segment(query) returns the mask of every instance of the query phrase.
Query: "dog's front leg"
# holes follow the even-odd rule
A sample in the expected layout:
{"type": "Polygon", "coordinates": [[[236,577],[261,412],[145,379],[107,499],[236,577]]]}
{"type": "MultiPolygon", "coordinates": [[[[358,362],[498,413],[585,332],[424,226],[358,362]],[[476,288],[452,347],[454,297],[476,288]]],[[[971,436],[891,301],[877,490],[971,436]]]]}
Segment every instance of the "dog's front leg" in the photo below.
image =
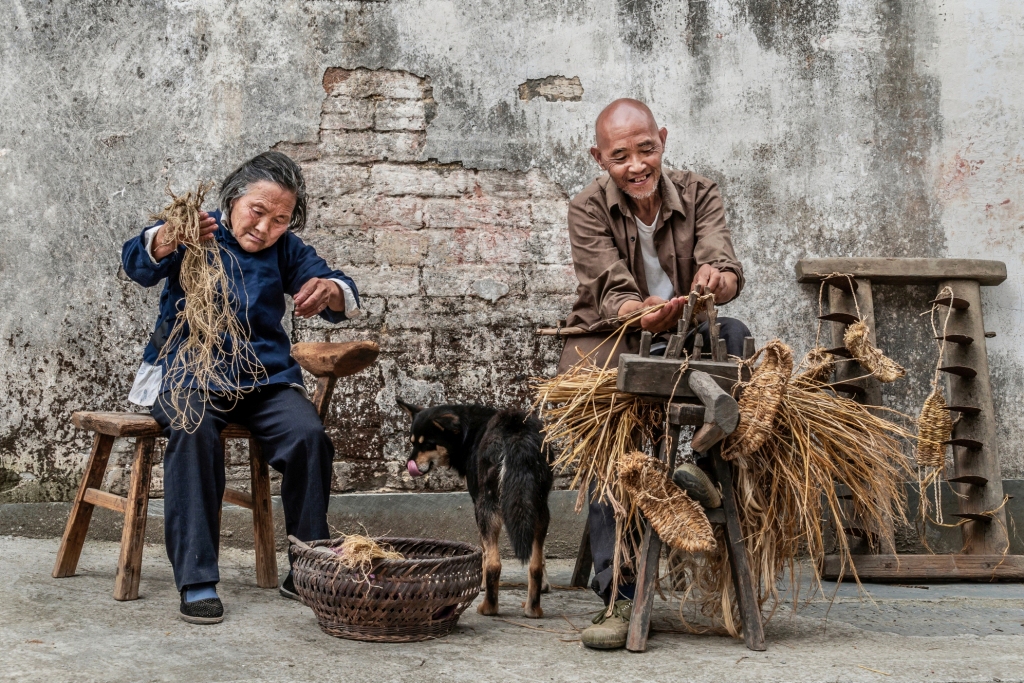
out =
{"type": "Polygon", "coordinates": [[[486,528],[481,528],[483,552],[483,567],[485,596],[484,600],[478,607],[478,613],[487,616],[494,616],[498,614],[498,594],[501,569],[501,563],[498,544],[501,525],[500,517],[493,515],[487,520],[486,528]]]}

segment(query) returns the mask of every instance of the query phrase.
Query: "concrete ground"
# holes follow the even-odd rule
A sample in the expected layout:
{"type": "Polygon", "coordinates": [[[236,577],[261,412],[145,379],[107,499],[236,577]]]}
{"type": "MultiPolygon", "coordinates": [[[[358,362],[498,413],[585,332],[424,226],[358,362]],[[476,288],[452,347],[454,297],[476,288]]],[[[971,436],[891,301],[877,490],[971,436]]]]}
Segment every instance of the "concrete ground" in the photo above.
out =
{"type": "MultiPolygon", "coordinates": [[[[500,618],[481,617],[470,607],[451,636],[435,641],[410,644],[374,644],[335,639],[320,632],[310,609],[255,586],[252,552],[224,548],[220,592],[226,606],[226,620],[219,626],[191,626],[176,618],[178,599],[162,546],[147,545],[139,600],[120,604],[111,598],[118,545],[100,541],[87,542],[76,577],[58,580],[49,577],[58,540],[0,536],[0,680],[31,681],[412,681],[667,681],[1024,681],[1024,585],[870,586],[873,602],[858,596],[855,585],[842,585],[832,606],[818,597],[794,615],[785,607],[767,626],[768,652],[755,653],[727,637],[680,635],[672,606],[659,601],[654,623],[664,631],[653,634],[647,654],[588,651],[580,645],[576,629],[584,627],[599,604],[590,591],[556,590],[543,597],[544,620],[526,620],[519,612],[523,588],[503,588],[500,618]]],[[[548,565],[555,585],[567,583],[572,563],[560,559],[548,565]]],[[[522,569],[510,561],[503,578],[514,583],[524,580],[522,569]]]]}

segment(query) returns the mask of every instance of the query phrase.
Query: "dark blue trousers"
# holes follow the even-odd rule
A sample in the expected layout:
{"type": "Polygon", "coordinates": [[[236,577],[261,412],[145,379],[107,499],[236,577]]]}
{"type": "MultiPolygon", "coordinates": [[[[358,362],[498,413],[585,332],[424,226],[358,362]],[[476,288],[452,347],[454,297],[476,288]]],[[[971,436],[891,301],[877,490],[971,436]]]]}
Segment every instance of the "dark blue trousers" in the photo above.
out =
{"type": "MultiPolygon", "coordinates": [[[[590,542],[595,574],[591,587],[607,602],[611,599],[611,584],[613,577],[613,569],[615,538],[615,517],[610,505],[596,501],[592,491],[588,514],[590,534],[590,542]]],[[[740,320],[719,316],[718,321],[721,326],[720,337],[725,340],[729,355],[741,356],[744,338],[750,335],[749,329],[740,320]]],[[[702,323],[686,338],[684,347],[688,353],[692,353],[696,334],[700,333],[704,340],[703,353],[710,353],[710,342],[707,323],[702,323]]],[[[627,573],[624,568],[616,599],[632,599],[635,591],[635,578],[627,573]]]]}
{"type": "MultiPolygon", "coordinates": [[[[190,585],[219,581],[218,557],[220,509],[225,487],[224,455],[219,436],[228,423],[241,424],[260,442],[262,455],[271,467],[283,474],[281,492],[287,533],[303,540],[327,539],[330,534],[326,517],[331,484],[334,449],[311,402],[297,388],[287,385],[272,385],[248,393],[236,402],[213,396],[206,406],[203,419],[193,433],[170,428],[169,394],[164,393],[152,408],[152,414],[163,429],[168,441],[164,457],[164,494],[165,544],[179,592],[190,585]]],[[[195,412],[202,408],[198,393],[189,393],[183,398],[195,412]]]]}

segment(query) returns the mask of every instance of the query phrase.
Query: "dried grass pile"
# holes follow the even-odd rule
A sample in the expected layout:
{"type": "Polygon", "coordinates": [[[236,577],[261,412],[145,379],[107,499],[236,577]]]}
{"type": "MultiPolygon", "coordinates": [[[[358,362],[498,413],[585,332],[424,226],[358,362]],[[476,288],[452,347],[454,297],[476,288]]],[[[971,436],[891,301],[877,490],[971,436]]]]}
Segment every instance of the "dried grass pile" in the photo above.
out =
{"type": "Polygon", "coordinates": [[[712,528],[702,507],[671,481],[666,463],[638,451],[633,451],[619,461],[618,476],[629,495],[637,504],[660,538],[672,549],[693,553],[714,550],[716,543],[712,528]]]}
{"type": "Polygon", "coordinates": [[[380,544],[370,537],[352,534],[346,536],[341,544],[333,548],[338,557],[339,564],[349,570],[358,570],[365,573],[369,571],[374,561],[379,559],[400,560],[405,558],[403,554],[394,550],[391,546],[380,544]]]}
{"type": "Polygon", "coordinates": [[[165,405],[174,428],[194,432],[203,418],[205,406],[211,393],[237,399],[267,375],[249,340],[249,327],[246,314],[239,315],[239,307],[233,287],[244,283],[233,283],[227,272],[222,255],[232,259],[231,253],[221,249],[216,239],[200,241],[201,206],[211,185],[201,183],[196,191],[177,196],[168,190],[172,200],[154,219],[165,221],[169,227],[164,237],[164,245],[177,241],[186,247],[179,273],[179,280],[185,295],[184,306],[179,310],[173,327],[160,355],[161,362],[174,350],[174,356],[166,369],[164,390],[170,393],[169,405],[165,405]],[[197,391],[202,399],[199,409],[184,400],[185,391],[197,391]]]}

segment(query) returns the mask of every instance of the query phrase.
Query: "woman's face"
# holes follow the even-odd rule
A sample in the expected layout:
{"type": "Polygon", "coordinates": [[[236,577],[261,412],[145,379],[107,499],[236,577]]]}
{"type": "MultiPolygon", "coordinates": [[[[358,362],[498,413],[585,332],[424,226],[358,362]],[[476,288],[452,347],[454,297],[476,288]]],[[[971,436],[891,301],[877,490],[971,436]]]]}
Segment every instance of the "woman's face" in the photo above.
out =
{"type": "Polygon", "coordinates": [[[296,197],[294,193],[270,181],[260,181],[249,186],[246,194],[234,201],[230,216],[230,226],[233,234],[243,249],[249,252],[258,252],[273,245],[287,231],[296,201],[296,197]]]}

